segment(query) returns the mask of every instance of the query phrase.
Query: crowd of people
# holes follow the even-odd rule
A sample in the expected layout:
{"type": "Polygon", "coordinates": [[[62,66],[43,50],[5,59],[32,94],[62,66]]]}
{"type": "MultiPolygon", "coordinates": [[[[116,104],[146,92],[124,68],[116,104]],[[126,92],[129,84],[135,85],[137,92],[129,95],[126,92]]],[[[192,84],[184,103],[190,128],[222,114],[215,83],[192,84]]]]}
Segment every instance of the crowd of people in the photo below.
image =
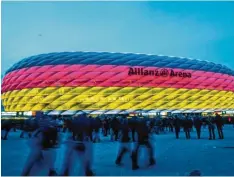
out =
{"type": "MultiPolygon", "coordinates": [[[[138,151],[141,146],[148,148],[149,159],[148,164],[150,166],[155,165],[156,161],[154,157],[154,149],[150,137],[151,134],[159,134],[167,132],[174,132],[177,139],[180,137],[181,130],[183,130],[187,139],[191,138],[190,132],[196,130],[198,139],[201,138],[202,127],[208,127],[210,140],[215,139],[215,127],[217,127],[218,135],[220,139],[224,139],[222,128],[223,128],[223,121],[221,116],[217,114],[215,117],[203,117],[199,115],[187,116],[177,115],[162,119],[160,118],[141,118],[134,116],[129,119],[126,115],[117,116],[112,118],[103,118],[99,117],[93,118],[85,114],[81,114],[64,119],[45,115],[39,119],[31,118],[25,121],[21,128],[22,130],[19,138],[23,138],[26,133],[30,139],[30,143],[31,151],[22,172],[22,176],[29,176],[34,165],[42,163],[48,167],[48,175],[60,175],[67,176],[71,175],[72,159],[74,155],[79,156],[76,160],[80,160],[85,175],[90,176],[94,175],[92,168],[92,161],[93,155],[92,144],[101,141],[100,132],[105,137],[109,136],[111,141],[120,141],[120,146],[118,154],[115,160],[115,164],[121,166],[123,156],[127,153],[131,154],[132,169],[135,170],[139,169],[138,162],[138,151]],[[51,151],[51,149],[58,148],[61,143],[65,145],[65,156],[61,172],[56,172],[55,168],[55,164],[56,155],[55,151],[51,151]],[[61,140],[60,134],[65,133],[69,135],[65,140],[61,140]],[[134,142],[134,147],[132,150],[131,143],[134,142]]],[[[8,121],[2,124],[2,130],[5,130],[5,135],[1,138],[6,140],[10,129],[15,129],[16,127],[14,123],[8,121]]]]}

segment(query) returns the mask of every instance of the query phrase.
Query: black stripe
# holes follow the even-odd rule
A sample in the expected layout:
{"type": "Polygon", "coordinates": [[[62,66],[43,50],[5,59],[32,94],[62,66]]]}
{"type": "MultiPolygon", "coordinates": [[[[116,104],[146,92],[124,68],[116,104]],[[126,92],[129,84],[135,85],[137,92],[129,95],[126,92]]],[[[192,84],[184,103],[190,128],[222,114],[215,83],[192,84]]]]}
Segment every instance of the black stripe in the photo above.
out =
{"type": "Polygon", "coordinates": [[[176,68],[197,70],[213,72],[226,74],[234,76],[234,71],[223,65],[219,64],[215,64],[211,62],[204,61],[192,59],[173,57],[152,55],[138,54],[125,54],[119,53],[97,52],[63,52],[59,53],[55,53],[43,54],[30,57],[22,60],[11,67],[6,73],[6,74],[15,70],[32,67],[33,66],[55,65],[68,64],[91,64],[106,65],[110,64],[117,65],[142,66],[148,66],[163,67],[176,68]]]}

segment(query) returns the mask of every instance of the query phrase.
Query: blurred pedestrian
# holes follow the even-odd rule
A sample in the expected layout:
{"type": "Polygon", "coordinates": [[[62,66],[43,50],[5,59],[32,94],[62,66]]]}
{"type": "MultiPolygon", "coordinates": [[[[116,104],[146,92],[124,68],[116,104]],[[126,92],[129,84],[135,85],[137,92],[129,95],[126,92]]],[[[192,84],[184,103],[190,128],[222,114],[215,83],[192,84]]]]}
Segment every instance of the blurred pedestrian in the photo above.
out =
{"type": "Polygon", "coordinates": [[[119,130],[120,124],[119,120],[115,117],[111,120],[110,124],[111,130],[112,128],[112,133],[114,136],[114,140],[117,141],[119,136],[119,130]]]}
{"type": "Polygon", "coordinates": [[[71,175],[71,167],[73,166],[74,160],[79,160],[82,168],[86,176],[93,176],[92,166],[91,168],[93,155],[92,144],[90,137],[91,121],[87,116],[86,114],[82,114],[75,118],[72,122],[70,129],[71,128],[75,135],[75,139],[73,139],[70,135],[68,138],[66,142],[65,155],[63,166],[62,173],[63,176],[67,176],[71,175]]]}
{"type": "Polygon", "coordinates": [[[215,140],[215,134],[214,129],[215,131],[215,126],[214,119],[211,118],[213,117],[209,117],[207,120],[208,127],[209,131],[209,140],[215,140]]]}
{"type": "Polygon", "coordinates": [[[136,132],[137,118],[138,117],[134,116],[129,120],[129,125],[131,132],[131,137],[133,142],[135,142],[136,138],[135,139],[136,135],[136,132]]]}
{"type": "Polygon", "coordinates": [[[201,135],[201,133],[202,121],[197,115],[197,118],[196,116],[194,120],[194,124],[197,134],[197,138],[200,139],[201,135]]]}
{"type": "Polygon", "coordinates": [[[177,115],[175,115],[174,123],[175,131],[176,139],[179,139],[179,135],[181,126],[181,120],[179,119],[177,115]]]}
{"type": "Polygon", "coordinates": [[[104,136],[107,136],[108,135],[109,123],[107,118],[106,117],[103,121],[103,128],[104,132],[103,130],[104,136]]]}
{"type": "Polygon", "coordinates": [[[53,121],[47,116],[43,116],[38,122],[39,127],[33,134],[33,138],[29,140],[30,150],[30,152],[22,172],[22,176],[33,176],[36,174],[32,174],[31,175],[33,166],[37,164],[38,165],[45,167],[48,169],[48,176],[54,176],[56,175],[55,166],[56,156],[56,152],[54,149],[58,143],[58,136],[56,127],[53,121]]]}
{"type": "Polygon", "coordinates": [[[9,139],[7,138],[10,131],[12,127],[12,125],[11,120],[4,120],[2,121],[1,130],[3,131],[2,134],[4,136],[1,136],[1,139],[5,140],[9,139]]]}
{"type": "Polygon", "coordinates": [[[93,142],[93,135],[95,126],[94,121],[95,121],[94,118],[93,118],[90,116],[88,116],[90,122],[90,126],[88,134],[89,132],[89,135],[90,141],[93,142]]]}
{"type": "Polygon", "coordinates": [[[93,142],[100,142],[101,138],[100,140],[100,133],[101,123],[102,125],[100,118],[98,117],[92,121],[94,121],[94,135],[93,142]]]}
{"type": "Polygon", "coordinates": [[[217,112],[216,114],[215,121],[218,133],[219,137],[219,139],[224,139],[223,130],[223,124],[224,126],[222,118],[217,112]]]}
{"type": "Polygon", "coordinates": [[[63,133],[67,133],[66,132],[69,126],[69,121],[66,117],[66,119],[64,119],[63,126],[63,133]]]}
{"type": "Polygon", "coordinates": [[[190,136],[190,132],[191,124],[189,119],[187,115],[186,117],[183,121],[183,125],[185,134],[186,135],[186,139],[190,139],[191,137],[190,136]]]}
{"type": "Polygon", "coordinates": [[[149,126],[148,128],[145,120],[140,120],[138,123],[137,127],[137,131],[138,139],[136,145],[136,146],[133,151],[132,156],[132,169],[135,170],[139,168],[138,163],[138,153],[140,146],[144,146],[148,149],[149,157],[149,166],[154,165],[156,163],[154,157],[153,151],[153,147],[149,139],[150,137],[150,131],[149,126]]]}
{"type": "Polygon", "coordinates": [[[173,129],[173,120],[170,116],[169,121],[169,131],[171,132],[175,131],[173,129]]]}
{"type": "Polygon", "coordinates": [[[120,125],[120,135],[121,133],[120,139],[120,143],[119,152],[117,158],[115,162],[118,165],[122,165],[121,160],[122,162],[122,157],[123,157],[125,153],[129,152],[131,155],[131,145],[130,141],[129,132],[130,129],[128,124],[128,120],[126,119],[124,119],[120,125]]]}

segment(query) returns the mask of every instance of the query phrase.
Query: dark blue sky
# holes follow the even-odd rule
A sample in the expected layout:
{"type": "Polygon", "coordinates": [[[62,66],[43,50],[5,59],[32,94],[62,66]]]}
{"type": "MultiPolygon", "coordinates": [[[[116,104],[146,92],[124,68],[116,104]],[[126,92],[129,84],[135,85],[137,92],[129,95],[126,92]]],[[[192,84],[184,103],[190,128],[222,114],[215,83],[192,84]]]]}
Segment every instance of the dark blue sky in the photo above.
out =
{"type": "Polygon", "coordinates": [[[157,54],[195,58],[214,62],[224,64],[233,69],[234,69],[234,2],[2,2],[2,74],[16,62],[25,57],[42,53],[65,51],[95,51],[128,52],[157,54]]]}

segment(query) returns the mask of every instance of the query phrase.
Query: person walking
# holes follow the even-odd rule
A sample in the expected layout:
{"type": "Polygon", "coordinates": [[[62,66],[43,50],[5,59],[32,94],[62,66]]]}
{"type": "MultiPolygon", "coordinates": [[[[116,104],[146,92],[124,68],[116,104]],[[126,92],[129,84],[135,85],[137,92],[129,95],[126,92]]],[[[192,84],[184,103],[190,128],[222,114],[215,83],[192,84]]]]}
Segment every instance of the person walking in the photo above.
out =
{"type": "Polygon", "coordinates": [[[117,166],[118,165],[122,165],[122,158],[127,152],[131,153],[131,147],[129,133],[130,127],[129,129],[128,121],[127,119],[123,119],[122,122],[122,124],[120,124],[120,133],[121,133],[120,137],[120,141],[119,152],[115,162],[117,166]]]}
{"type": "Polygon", "coordinates": [[[58,141],[57,140],[58,136],[56,126],[55,128],[54,123],[48,116],[44,116],[37,122],[39,128],[33,133],[32,137],[33,138],[29,140],[30,149],[31,149],[28,157],[25,164],[22,172],[22,176],[31,176],[36,174],[30,174],[32,173],[32,169],[35,165],[39,165],[45,167],[47,167],[48,171],[48,176],[54,176],[56,175],[55,166],[56,156],[56,152],[52,149],[56,147],[58,141]]]}
{"type": "Polygon", "coordinates": [[[63,163],[62,176],[67,176],[71,175],[71,168],[73,165],[74,161],[75,160],[79,160],[82,168],[86,176],[93,176],[94,174],[91,167],[92,163],[93,154],[92,143],[90,139],[90,129],[92,129],[91,121],[87,116],[86,114],[81,114],[73,120],[70,128],[71,128],[75,135],[75,139],[74,140],[72,136],[69,136],[65,143],[66,143],[65,154],[64,162],[63,163]],[[75,159],[73,160],[71,159],[75,157],[75,159]]]}
{"type": "Polygon", "coordinates": [[[179,116],[175,115],[175,118],[173,123],[175,128],[175,131],[176,139],[179,139],[180,128],[181,126],[181,120],[177,117],[179,116]]]}
{"type": "Polygon", "coordinates": [[[108,134],[109,125],[108,120],[106,117],[103,121],[103,124],[104,136],[107,136],[108,134]]]}
{"type": "Polygon", "coordinates": [[[215,131],[214,133],[215,128],[214,119],[211,118],[213,117],[210,117],[207,119],[207,123],[209,131],[209,140],[215,140],[215,131]]]}
{"type": "Polygon", "coordinates": [[[93,136],[95,127],[94,120],[95,122],[94,118],[93,118],[90,116],[88,116],[90,122],[89,135],[90,141],[93,142],[93,136]]]}
{"type": "Polygon", "coordinates": [[[183,121],[183,125],[185,134],[186,135],[186,139],[190,139],[191,137],[190,136],[190,132],[191,124],[189,119],[187,115],[186,117],[183,121]]]}
{"type": "Polygon", "coordinates": [[[63,133],[67,133],[66,132],[69,126],[69,119],[65,118],[67,119],[64,119],[63,126],[63,133]]]}
{"type": "Polygon", "coordinates": [[[61,118],[59,117],[60,118],[55,118],[56,124],[57,124],[57,128],[58,132],[60,132],[63,126],[63,122],[61,118]]]}
{"type": "Polygon", "coordinates": [[[161,129],[160,131],[160,125],[161,123],[160,118],[156,117],[155,123],[156,129],[156,134],[160,134],[161,129]]]}
{"type": "Polygon", "coordinates": [[[4,135],[2,134],[4,136],[1,136],[1,139],[5,140],[9,139],[7,138],[10,131],[12,127],[12,125],[11,120],[5,120],[2,122],[1,129],[2,131],[3,129],[4,135]]]}
{"type": "Polygon", "coordinates": [[[119,136],[119,128],[120,124],[119,120],[115,117],[111,120],[110,125],[110,126],[112,130],[112,132],[114,136],[114,140],[117,141],[119,136]]]}
{"type": "Polygon", "coordinates": [[[161,118],[162,125],[161,123],[162,129],[162,131],[165,135],[166,131],[166,122],[167,122],[166,118],[162,119],[161,118]]]}
{"type": "Polygon", "coordinates": [[[169,121],[169,128],[170,132],[173,132],[173,120],[170,116],[169,121]]]}
{"type": "Polygon", "coordinates": [[[97,117],[97,118],[93,120],[94,124],[94,135],[93,142],[100,142],[101,141],[100,136],[100,130],[102,123],[99,117],[97,117]]]}
{"type": "Polygon", "coordinates": [[[129,120],[129,126],[131,130],[131,137],[133,142],[137,141],[136,140],[135,136],[136,138],[136,130],[137,118],[138,117],[134,116],[129,120]]]}
{"type": "Polygon", "coordinates": [[[188,117],[189,123],[189,132],[193,132],[193,119],[190,117],[188,117]]]}
{"type": "Polygon", "coordinates": [[[222,118],[217,112],[216,114],[215,121],[218,133],[219,137],[219,139],[224,139],[223,130],[223,124],[224,126],[222,118]]]}
{"type": "Polygon", "coordinates": [[[197,115],[197,118],[196,116],[194,120],[194,124],[197,134],[197,138],[200,139],[201,135],[201,133],[202,121],[197,115]]]}
{"type": "Polygon", "coordinates": [[[12,127],[14,132],[16,132],[17,126],[17,120],[13,119],[12,122],[12,127]]]}
{"type": "Polygon", "coordinates": [[[144,146],[148,149],[149,155],[149,166],[151,166],[155,164],[156,163],[154,157],[153,151],[153,147],[149,139],[150,137],[150,130],[148,126],[147,128],[146,121],[144,120],[140,120],[138,123],[137,127],[137,131],[138,139],[135,147],[132,153],[132,169],[135,170],[139,169],[138,162],[138,153],[140,146],[144,146]]]}

